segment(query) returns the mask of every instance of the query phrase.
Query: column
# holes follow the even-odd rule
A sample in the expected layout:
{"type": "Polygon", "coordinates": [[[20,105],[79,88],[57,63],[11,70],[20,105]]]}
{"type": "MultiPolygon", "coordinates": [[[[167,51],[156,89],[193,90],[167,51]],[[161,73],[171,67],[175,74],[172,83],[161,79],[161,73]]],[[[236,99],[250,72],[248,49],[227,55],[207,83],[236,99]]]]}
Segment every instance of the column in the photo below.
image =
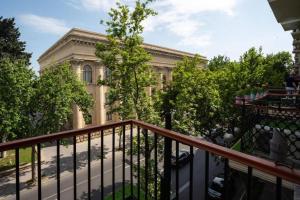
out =
{"type": "MultiPolygon", "coordinates": [[[[85,125],[85,124],[82,112],[80,110],[79,106],[75,105],[73,105],[73,129],[79,129],[84,127],[85,125]]],[[[72,63],[72,69],[77,75],[80,80],[81,78],[81,63],[79,62],[76,62],[72,63]]]]}

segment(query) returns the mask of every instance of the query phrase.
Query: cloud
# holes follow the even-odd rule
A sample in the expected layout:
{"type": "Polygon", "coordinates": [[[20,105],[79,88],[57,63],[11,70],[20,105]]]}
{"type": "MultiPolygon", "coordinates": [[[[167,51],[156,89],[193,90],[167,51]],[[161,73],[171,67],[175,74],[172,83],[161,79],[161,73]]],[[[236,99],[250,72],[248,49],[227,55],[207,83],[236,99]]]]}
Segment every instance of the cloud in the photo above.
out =
{"type": "MultiPolygon", "coordinates": [[[[211,36],[207,33],[203,33],[205,23],[197,19],[200,14],[206,12],[218,12],[230,16],[235,16],[235,9],[236,5],[239,0],[156,0],[151,6],[159,13],[158,16],[151,17],[144,22],[145,32],[150,32],[160,30],[167,31],[179,38],[178,43],[181,45],[206,46],[211,44],[211,36]]],[[[134,0],[67,0],[66,2],[73,7],[77,9],[81,9],[83,8],[88,11],[102,11],[107,12],[110,8],[114,7],[117,1],[128,4],[132,7],[134,0]]]]}
{"type": "Polygon", "coordinates": [[[156,1],[153,5],[154,9],[159,12],[158,16],[152,17],[146,20],[144,24],[145,28],[145,31],[152,31],[156,30],[165,29],[174,35],[181,39],[177,43],[181,45],[194,46],[206,46],[211,44],[211,36],[207,33],[203,33],[203,30],[201,28],[205,26],[205,23],[197,19],[198,15],[204,12],[216,12],[223,13],[229,16],[234,16],[234,9],[236,5],[238,0],[175,0],[162,0],[160,1],[156,1]]]}
{"type": "Polygon", "coordinates": [[[62,35],[66,33],[69,29],[66,25],[64,21],[49,17],[45,17],[32,14],[26,14],[20,16],[21,23],[25,25],[33,28],[41,32],[53,34],[58,35],[62,35]]]}
{"type": "Polygon", "coordinates": [[[88,11],[104,11],[106,12],[116,4],[117,0],[67,0],[66,3],[72,7],[79,10],[83,8],[88,11]]]}

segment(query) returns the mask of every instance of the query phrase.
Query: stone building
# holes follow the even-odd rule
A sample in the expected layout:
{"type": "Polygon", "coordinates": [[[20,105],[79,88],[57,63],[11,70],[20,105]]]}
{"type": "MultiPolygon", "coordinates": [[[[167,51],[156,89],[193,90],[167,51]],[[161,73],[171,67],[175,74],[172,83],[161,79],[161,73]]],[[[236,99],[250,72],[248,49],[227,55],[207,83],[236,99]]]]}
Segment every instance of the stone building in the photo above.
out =
{"type": "MultiPolygon", "coordinates": [[[[95,102],[93,110],[91,114],[91,121],[86,124],[84,120],[81,112],[77,106],[74,106],[73,111],[73,128],[76,129],[84,127],[89,124],[93,125],[105,123],[118,120],[116,116],[112,116],[105,105],[105,99],[108,88],[105,86],[97,86],[97,81],[99,77],[104,78],[109,73],[108,69],[101,65],[98,58],[95,55],[95,46],[97,42],[105,42],[107,40],[105,35],[75,28],[74,27],[38,58],[41,73],[47,67],[68,61],[71,64],[72,68],[81,80],[86,82],[87,91],[91,94],[95,102]]],[[[195,56],[194,54],[172,49],[149,44],[144,43],[143,46],[152,56],[150,64],[158,74],[160,78],[160,82],[157,88],[162,88],[164,84],[170,81],[172,77],[172,70],[175,66],[177,61],[179,61],[184,57],[191,57],[195,56]]],[[[207,64],[207,59],[201,56],[203,65],[207,64]]],[[[149,91],[151,95],[151,89],[149,91]]]]}
{"type": "Polygon", "coordinates": [[[300,1],[298,0],[268,0],[268,1],[276,19],[282,26],[285,31],[291,31],[291,34],[293,38],[293,50],[295,62],[295,70],[300,77],[300,1]]]}

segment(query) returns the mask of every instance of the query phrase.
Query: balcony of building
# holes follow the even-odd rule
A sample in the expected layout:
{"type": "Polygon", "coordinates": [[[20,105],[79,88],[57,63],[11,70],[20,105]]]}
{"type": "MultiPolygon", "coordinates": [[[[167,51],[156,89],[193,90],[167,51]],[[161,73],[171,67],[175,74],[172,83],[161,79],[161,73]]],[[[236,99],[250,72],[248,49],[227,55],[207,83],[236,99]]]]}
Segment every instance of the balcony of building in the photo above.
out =
{"type": "MultiPolygon", "coordinates": [[[[217,199],[264,199],[264,195],[259,197],[257,185],[263,182],[269,182],[268,189],[274,192],[268,194],[270,199],[292,199],[294,185],[300,184],[300,171],[293,167],[255,156],[211,143],[203,139],[185,135],[140,121],[130,120],[110,124],[63,132],[4,143],[0,144],[0,152],[11,150],[15,152],[15,166],[8,180],[2,182],[2,192],[0,198],[7,199],[135,199],[209,199],[213,197],[217,199]],[[24,177],[24,172],[20,165],[20,149],[36,146],[37,156],[37,179],[36,184],[29,185],[24,177]],[[237,180],[235,178],[243,169],[245,174],[237,180]],[[86,142],[80,144],[78,138],[85,138],[86,142]],[[47,157],[53,157],[52,162],[48,161],[47,157]],[[14,188],[11,193],[6,193],[10,188],[14,188]],[[240,168],[234,167],[237,162],[240,168]],[[260,174],[267,175],[268,179],[260,174]]],[[[298,154],[289,154],[289,157],[299,159],[298,154]]],[[[255,144],[250,137],[250,143],[255,144]]],[[[293,141],[295,147],[299,144],[293,141]]]]}

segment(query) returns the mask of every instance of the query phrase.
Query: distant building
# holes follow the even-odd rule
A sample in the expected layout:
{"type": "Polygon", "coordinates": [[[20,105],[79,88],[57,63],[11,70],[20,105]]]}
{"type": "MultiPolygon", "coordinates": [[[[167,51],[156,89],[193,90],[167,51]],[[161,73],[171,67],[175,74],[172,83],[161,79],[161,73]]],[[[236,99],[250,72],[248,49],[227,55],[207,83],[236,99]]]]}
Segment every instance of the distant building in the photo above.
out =
{"type": "Polygon", "coordinates": [[[268,0],[268,1],[278,23],[280,23],[285,31],[292,31],[291,36],[292,34],[293,40],[293,52],[295,55],[295,68],[299,76],[300,74],[300,1],[298,0],[268,0]]]}
{"type": "MultiPolygon", "coordinates": [[[[107,40],[105,35],[75,28],[67,33],[45,52],[39,57],[38,61],[40,65],[40,71],[42,71],[49,66],[69,61],[74,71],[82,81],[87,82],[87,90],[92,96],[95,102],[90,122],[85,123],[82,113],[79,109],[79,107],[75,105],[73,111],[73,128],[76,129],[84,127],[89,124],[93,125],[106,123],[112,121],[118,121],[117,117],[111,114],[105,104],[108,88],[105,86],[97,87],[97,81],[99,77],[104,78],[108,75],[109,71],[106,67],[101,65],[98,58],[95,55],[95,46],[97,42],[106,42],[107,40]]],[[[181,60],[184,57],[194,57],[194,54],[149,44],[143,44],[144,48],[151,54],[153,58],[150,63],[153,67],[155,72],[157,72],[161,80],[156,89],[161,89],[163,85],[171,80],[172,76],[172,70],[175,66],[176,62],[181,60]]],[[[203,61],[203,65],[207,64],[207,59],[205,57],[201,57],[203,61]]],[[[148,92],[151,96],[152,89],[150,87],[148,92]]]]}

